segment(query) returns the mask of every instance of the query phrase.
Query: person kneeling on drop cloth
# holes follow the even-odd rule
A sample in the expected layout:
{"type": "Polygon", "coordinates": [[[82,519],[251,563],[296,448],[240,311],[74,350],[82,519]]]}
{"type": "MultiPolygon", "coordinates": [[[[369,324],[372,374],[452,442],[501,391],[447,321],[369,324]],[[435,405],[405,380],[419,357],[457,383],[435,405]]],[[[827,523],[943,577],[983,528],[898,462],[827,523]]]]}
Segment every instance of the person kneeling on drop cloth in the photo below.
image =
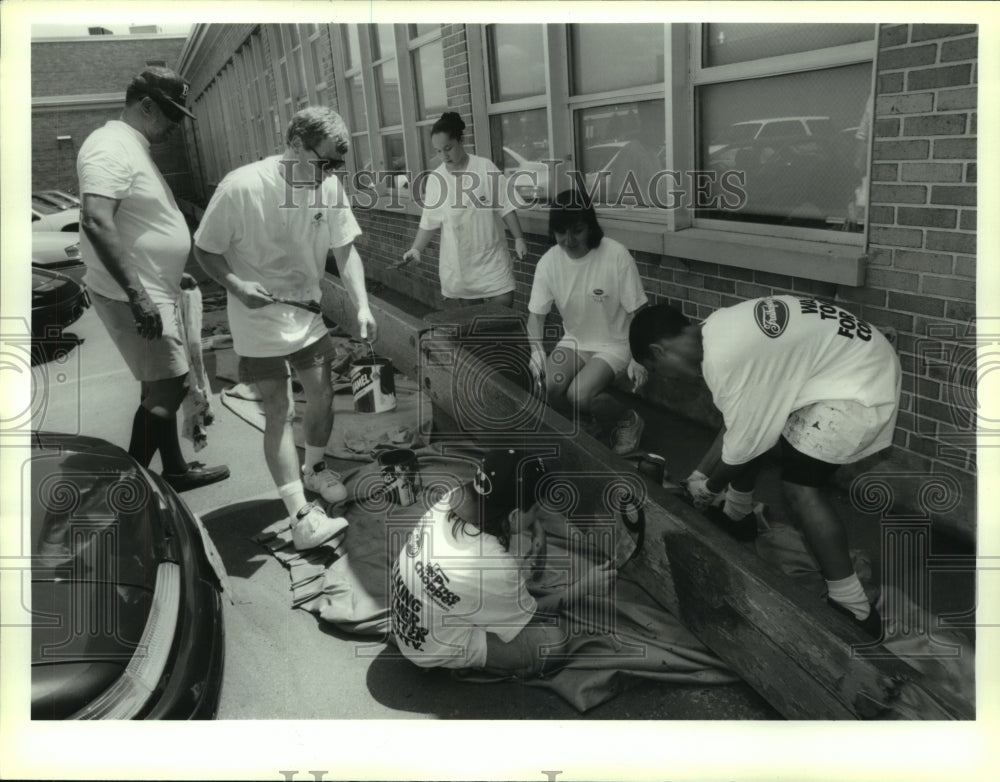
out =
{"type": "Polygon", "coordinates": [[[624,455],[637,449],[645,423],[635,410],[626,410],[606,392],[620,374],[627,373],[637,387],[645,380],[645,369],[631,358],[627,331],[633,315],[648,302],[634,259],[622,244],[604,235],[588,197],[582,192],[567,189],[554,199],[549,211],[549,233],[554,245],[538,260],[528,306],[527,332],[532,351],[529,368],[537,383],[544,384],[550,405],[568,410],[570,415],[594,416],[598,423],[616,422],[611,441],[613,452],[624,455]],[[546,358],[542,341],[545,318],[554,303],[562,317],[565,334],[546,358]]]}
{"type": "Polygon", "coordinates": [[[757,533],[751,494],[762,455],[780,441],[781,478],[785,499],[818,563],[827,584],[830,605],[852,616],[865,631],[876,638],[882,636],[881,618],[868,599],[851,563],[845,526],[822,490],[840,465],[856,462],[891,445],[898,408],[901,379],[900,361],[888,340],[873,327],[837,306],[809,298],[776,296],[751,300],[716,311],[700,324],[692,324],[683,314],[666,304],[646,308],[631,322],[630,340],[633,357],[659,376],[703,377],[725,422],[720,457],[705,474],[695,472],[686,483],[696,506],[738,540],[752,540],[757,533]],[[724,490],[727,497],[722,511],[712,506],[724,490]]]}
{"type": "Polygon", "coordinates": [[[329,517],[319,505],[306,501],[305,490],[317,493],[328,503],[340,503],[348,495],[339,475],[327,468],[323,456],[333,428],[332,363],[336,356],[336,347],[320,314],[305,307],[319,299],[328,252],[332,252],[350,298],[356,307],[360,339],[377,339],[376,325],[368,304],[362,262],[353,243],[361,232],[335,172],[343,168],[351,137],[341,117],[327,107],[318,106],[300,109],[288,123],[285,152],[235,169],[218,184],[194,237],[196,258],[209,275],[228,291],[228,317],[239,362],[240,382],[257,384],[265,416],[264,453],[267,465],[292,521],[292,541],[298,550],[312,549],[347,529],[346,519],[329,517]],[[290,420],[290,367],[294,369],[306,395],[303,425],[306,461],[300,472],[290,420]]]}
{"type": "Polygon", "coordinates": [[[536,598],[529,592],[526,576],[533,566],[510,543],[535,533],[537,510],[536,491],[545,469],[540,459],[517,450],[500,448],[486,453],[473,481],[452,490],[427,512],[408,538],[393,567],[390,614],[392,635],[404,656],[422,668],[476,669],[490,674],[526,678],[551,673],[568,636],[563,628],[552,620],[567,602],[571,605],[581,599],[587,584],[602,592],[610,589],[615,573],[609,562],[593,567],[565,590],[536,598]]]}

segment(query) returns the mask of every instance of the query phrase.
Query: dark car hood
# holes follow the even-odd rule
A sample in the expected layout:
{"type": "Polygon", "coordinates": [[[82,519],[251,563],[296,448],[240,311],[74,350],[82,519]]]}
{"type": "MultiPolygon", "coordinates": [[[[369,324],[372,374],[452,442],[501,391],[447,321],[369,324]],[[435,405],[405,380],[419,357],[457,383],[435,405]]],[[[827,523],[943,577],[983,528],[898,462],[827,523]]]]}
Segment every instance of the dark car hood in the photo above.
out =
{"type": "Polygon", "coordinates": [[[30,462],[32,581],[32,712],[40,718],[61,718],[70,716],[119,677],[136,651],[147,621],[154,592],[158,563],[168,557],[170,526],[164,521],[164,500],[150,477],[120,448],[92,438],[36,433],[30,462]]]}
{"type": "Polygon", "coordinates": [[[165,502],[148,475],[120,448],[89,438],[37,435],[31,463],[31,541],[33,582],[81,581],[135,587],[151,591],[155,584],[157,563],[163,558],[168,547],[169,528],[163,517],[165,502]]]}

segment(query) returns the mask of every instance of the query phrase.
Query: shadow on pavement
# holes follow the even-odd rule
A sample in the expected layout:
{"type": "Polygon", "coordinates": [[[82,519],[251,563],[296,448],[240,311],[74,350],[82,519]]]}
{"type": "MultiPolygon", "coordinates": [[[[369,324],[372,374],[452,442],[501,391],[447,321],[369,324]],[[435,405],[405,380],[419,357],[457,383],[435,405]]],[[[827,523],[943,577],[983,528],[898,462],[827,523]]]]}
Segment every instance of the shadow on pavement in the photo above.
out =
{"type": "Polygon", "coordinates": [[[250,539],[266,527],[288,515],[280,499],[264,499],[239,503],[221,508],[200,516],[220,552],[228,575],[232,577],[250,579],[271,557],[267,550],[250,539]]]}

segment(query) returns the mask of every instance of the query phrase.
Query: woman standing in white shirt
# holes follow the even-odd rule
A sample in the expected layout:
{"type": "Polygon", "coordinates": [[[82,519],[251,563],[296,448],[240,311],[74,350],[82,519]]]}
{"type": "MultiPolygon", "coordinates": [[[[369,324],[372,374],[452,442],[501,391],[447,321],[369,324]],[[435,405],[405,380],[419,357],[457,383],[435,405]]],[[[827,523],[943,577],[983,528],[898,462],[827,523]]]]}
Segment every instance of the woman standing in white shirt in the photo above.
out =
{"type": "Polygon", "coordinates": [[[433,148],[443,159],[443,163],[428,175],[421,221],[413,245],[405,252],[398,268],[418,259],[437,229],[441,229],[439,268],[442,295],[445,300],[459,300],[465,303],[496,303],[511,307],[515,286],[512,265],[500,219],[514,237],[518,260],[526,256],[527,248],[514,206],[508,197],[506,181],[499,169],[489,160],[466,152],[462,141],[465,123],[456,112],[447,112],[432,126],[431,139],[433,148]]]}

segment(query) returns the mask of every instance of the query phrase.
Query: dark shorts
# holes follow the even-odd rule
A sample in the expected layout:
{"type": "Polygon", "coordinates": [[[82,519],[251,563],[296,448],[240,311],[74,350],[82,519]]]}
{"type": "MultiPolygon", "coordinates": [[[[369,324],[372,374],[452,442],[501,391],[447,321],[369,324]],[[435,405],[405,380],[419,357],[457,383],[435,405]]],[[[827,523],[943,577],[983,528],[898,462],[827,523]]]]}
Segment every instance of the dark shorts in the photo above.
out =
{"type": "Polygon", "coordinates": [[[827,483],[840,465],[822,461],[797,450],[783,435],[780,439],[780,453],[781,475],[782,480],[795,484],[810,487],[817,488],[827,483]]]}
{"type": "Polygon", "coordinates": [[[262,357],[240,357],[238,369],[240,383],[254,383],[263,380],[281,380],[290,377],[289,367],[299,370],[307,370],[331,362],[336,355],[336,345],[330,336],[326,334],[316,341],[305,347],[286,356],[262,357]]]}

